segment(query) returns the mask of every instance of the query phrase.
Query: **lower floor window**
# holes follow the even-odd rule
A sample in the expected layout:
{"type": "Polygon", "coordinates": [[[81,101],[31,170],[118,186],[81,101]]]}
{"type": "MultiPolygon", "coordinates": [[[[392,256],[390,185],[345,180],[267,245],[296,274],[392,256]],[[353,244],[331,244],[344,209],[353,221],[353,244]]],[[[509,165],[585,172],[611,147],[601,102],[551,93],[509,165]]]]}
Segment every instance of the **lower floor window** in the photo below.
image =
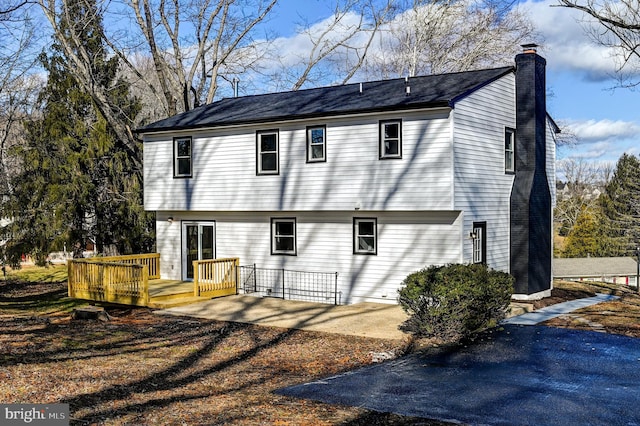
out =
{"type": "Polygon", "coordinates": [[[377,218],[354,218],[354,254],[377,254],[377,218]]]}
{"type": "Polygon", "coordinates": [[[296,218],[271,218],[271,250],[272,254],[279,254],[296,255],[296,218]]]}

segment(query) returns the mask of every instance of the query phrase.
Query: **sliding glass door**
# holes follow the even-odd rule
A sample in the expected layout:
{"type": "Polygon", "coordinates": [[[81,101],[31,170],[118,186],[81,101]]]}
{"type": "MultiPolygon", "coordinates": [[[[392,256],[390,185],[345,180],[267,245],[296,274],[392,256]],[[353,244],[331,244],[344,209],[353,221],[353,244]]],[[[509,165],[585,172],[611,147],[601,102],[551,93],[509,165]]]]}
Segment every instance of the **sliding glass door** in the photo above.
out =
{"type": "Polygon", "coordinates": [[[215,259],[215,222],[183,222],[182,227],[182,234],[183,248],[182,252],[183,262],[183,279],[191,281],[194,277],[193,261],[198,260],[211,259],[215,259]]]}

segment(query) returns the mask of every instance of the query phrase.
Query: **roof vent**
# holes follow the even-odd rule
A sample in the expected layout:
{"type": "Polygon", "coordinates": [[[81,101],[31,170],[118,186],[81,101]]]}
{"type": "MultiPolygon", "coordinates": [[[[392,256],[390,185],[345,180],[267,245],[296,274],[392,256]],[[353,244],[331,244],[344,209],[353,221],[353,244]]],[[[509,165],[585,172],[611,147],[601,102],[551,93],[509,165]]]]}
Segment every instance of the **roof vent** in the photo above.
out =
{"type": "Polygon", "coordinates": [[[233,90],[234,98],[236,98],[238,97],[239,87],[240,80],[236,77],[234,77],[232,81],[233,90]]]}
{"type": "Polygon", "coordinates": [[[363,86],[362,82],[360,82],[359,87],[359,92],[362,93],[363,91],[363,86]]]}

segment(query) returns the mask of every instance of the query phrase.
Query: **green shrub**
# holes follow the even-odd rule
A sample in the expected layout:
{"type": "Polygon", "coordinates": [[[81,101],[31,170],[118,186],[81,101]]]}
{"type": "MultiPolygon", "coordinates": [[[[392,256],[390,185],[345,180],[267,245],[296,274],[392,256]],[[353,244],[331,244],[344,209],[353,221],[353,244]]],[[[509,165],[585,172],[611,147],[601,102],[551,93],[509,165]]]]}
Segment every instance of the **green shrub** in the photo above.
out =
{"type": "Polygon", "coordinates": [[[403,325],[403,329],[418,336],[438,338],[447,341],[456,341],[465,339],[482,330],[494,326],[505,317],[513,290],[514,278],[507,273],[492,270],[481,264],[452,264],[444,266],[431,266],[411,274],[405,278],[399,291],[399,301],[404,310],[409,314],[409,318],[403,325]]]}

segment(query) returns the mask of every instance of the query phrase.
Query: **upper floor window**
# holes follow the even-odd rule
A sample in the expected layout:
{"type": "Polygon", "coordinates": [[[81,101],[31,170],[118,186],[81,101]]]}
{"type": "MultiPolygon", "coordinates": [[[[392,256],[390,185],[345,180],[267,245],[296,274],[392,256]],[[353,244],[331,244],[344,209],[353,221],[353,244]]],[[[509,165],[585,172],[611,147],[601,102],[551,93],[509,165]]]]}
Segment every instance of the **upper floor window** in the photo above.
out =
{"type": "Polygon", "coordinates": [[[296,255],[296,218],[272,218],[271,221],[271,254],[281,254],[296,255]]]}
{"type": "Polygon", "coordinates": [[[307,127],[307,162],[321,162],[326,161],[326,126],[307,127]]]}
{"type": "Polygon", "coordinates": [[[402,158],[402,124],[401,120],[390,120],[388,121],[381,121],[379,124],[379,155],[380,159],[398,158],[402,158]]]}
{"type": "Polygon", "coordinates": [[[354,242],[354,254],[377,254],[377,219],[373,218],[354,218],[354,234],[353,238],[354,242]]]}
{"type": "Polygon", "coordinates": [[[174,138],[174,177],[192,177],[192,141],[191,137],[184,137],[182,138],[174,138]]]}
{"type": "Polygon", "coordinates": [[[270,130],[268,131],[260,131],[256,133],[257,147],[257,175],[268,174],[279,174],[279,134],[278,130],[270,130]]]}
{"type": "Polygon", "coordinates": [[[506,128],[504,142],[505,140],[505,172],[510,173],[515,173],[515,129],[506,128]]]}

